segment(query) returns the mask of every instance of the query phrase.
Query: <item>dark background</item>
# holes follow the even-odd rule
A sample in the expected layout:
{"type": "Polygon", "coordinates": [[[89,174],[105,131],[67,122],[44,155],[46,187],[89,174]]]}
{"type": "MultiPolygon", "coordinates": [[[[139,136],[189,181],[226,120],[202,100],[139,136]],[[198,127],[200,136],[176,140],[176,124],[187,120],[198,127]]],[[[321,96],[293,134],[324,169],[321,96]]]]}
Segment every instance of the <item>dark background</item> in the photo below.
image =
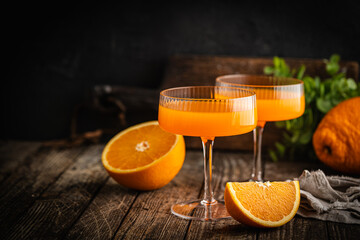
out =
{"type": "Polygon", "coordinates": [[[160,85],[168,58],[176,54],[219,55],[249,57],[270,57],[274,56],[300,58],[327,58],[334,53],[340,54],[343,60],[360,61],[360,22],[359,18],[360,6],[359,1],[315,1],[308,3],[301,1],[270,1],[264,2],[224,1],[181,1],[158,3],[135,1],[116,5],[106,4],[96,5],[86,2],[69,4],[62,2],[41,4],[32,2],[2,8],[8,15],[3,21],[2,35],[4,40],[5,76],[2,81],[1,101],[2,109],[1,125],[2,139],[44,140],[61,138],[69,136],[72,112],[75,105],[84,101],[95,84],[108,84],[156,89],[160,85]]]}

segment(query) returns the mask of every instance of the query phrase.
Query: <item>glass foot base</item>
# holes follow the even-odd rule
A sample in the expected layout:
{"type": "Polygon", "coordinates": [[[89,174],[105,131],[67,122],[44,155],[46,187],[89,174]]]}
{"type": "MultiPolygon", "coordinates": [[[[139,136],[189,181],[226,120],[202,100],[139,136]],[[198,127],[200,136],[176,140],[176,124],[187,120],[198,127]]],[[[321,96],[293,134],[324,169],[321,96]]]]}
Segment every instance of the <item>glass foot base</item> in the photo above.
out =
{"type": "Polygon", "coordinates": [[[210,204],[203,203],[201,199],[187,202],[175,204],[171,207],[171,212],[175,215],[181,218],[189,220],[210,221],[215,221],[225,219],[229,219],[232,217],[228,213],[226,209],[225,205],[223,201],[217,200],[210,204]]]}

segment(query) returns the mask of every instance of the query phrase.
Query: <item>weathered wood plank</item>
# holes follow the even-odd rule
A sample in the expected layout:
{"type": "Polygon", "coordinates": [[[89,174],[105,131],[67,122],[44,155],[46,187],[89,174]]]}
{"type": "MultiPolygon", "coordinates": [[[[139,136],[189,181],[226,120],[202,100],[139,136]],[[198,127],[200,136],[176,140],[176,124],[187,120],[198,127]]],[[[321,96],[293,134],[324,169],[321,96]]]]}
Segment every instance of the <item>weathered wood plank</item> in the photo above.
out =
{"type": "MultiPolygon", "coordinates": [[[[181,219],[171,214],[170,208],[173,203],[199,198],[202,194],[203,176],[202,151],[188,151],[183,168],[175,178],[166,186],[158,190],[143,192],[123,188],[109,177],[101,165],[100,156],[104,145],[94,145],[85,148],[64,149],[34,148],[27,154],[19,151],[19,156],[14,149],[11,157],[16,161],[8,165],[11,170],[0,186],[0,217],[1,239],[105,239],[218,239],[357,239],[360,234],[359,226],[321,221],[297,216],[284,226],[274,229],[261,229],[249,228],[231,219],[208,223],[181,219]]],[[[247,180],[250,175],[252,164],[252,153],[218,151],[215,145],[214,154],[213,183],[215,196],[222,199],[226,181],[247,180]]],[[[332,170],[327,168],[320,162],[270,162],[266,163],[265,178],[271,180],[283,180],[298,177],[304,169],[313,170],[320,168],[328,174],[333,174],[332,170]]]]}
{"type": "Polygon", "coordinates": [[[111,178],[109,178],[105,185],[95,197],[89,206],[84,212],[74,226],[70,230],[65,239],[97,239],[101,240],[108,239],[112,239],[122,221],[130,209],[139,192],[122,187],[111,178]]]}
{"type": "Polygon", "coordinates": [[[359,239],[360,235],[360,227],[359,225],[351,224],[347,224],[331,222],[326,222],[328,230],[328,235],[329,239],[337,239],[352,240],[359,239]]]}
{"type": "Polygon", "coordinates": [[[307,219],[300,217],[295,216],[291,221],[284,225],[280,227],[272,229],[263,229],[259,230],[258,237],[259,240],[266,239],[280,239],[287,240],[292,239],[296,240],[301,239],[305,240],[312,239],[328,239],[327,231],[326,222],[321,221],[312,219],[307,219]]]}
{"type": "MultiPolygon", "coordinates": [[[[77,158],[75,162],[71,159],[69,166],[57,180],[52,185],[47,188],[27,211],[10,226],[8,231],[4,235],[11,239],[55,239],[62,238],[65,233],[81,214],[100,187],[104,184],[108,177],[100,162],[100,155],[104,145],[96,145],[89,147],[77,158]]],[[[55,160],[64,164],[65,155],[55,160]]],[[[48,161],[52,161],[50,153],[46,158],[48,161]]],[[[74,152],[70,150],[73,154],[74,157],[74,152]]]]}
{"type": "Polygon", "coordinates": [[[25,159],[22,164],[13,171],[10,176],[3,181],[0,187],[0,224],[1,228],[7,231],[18,219],[21,214],[27,210],[47,187],[54,182],[63,171],[68,168],[73,161],[83,149],[81,148],[68,149],[64,150],[50,149],[45,148],[25,159]]]}
{"type": "Polygon", "coordinates": [[[41,142],[18,141],[17,141],[5,141],[7,142],[2,142],[0,145],[0,167],[1,171],[8,170],[12,170],[12,169],[17,162],[21,162],[24,159],[29,155],[37,151],[41,146],[41,142]]]}
{"type": "Polygon", "coordinates": [[[221,169],[220,174],[221,181],[223,182],[223,188],[227,182],[232,181],[245,181],[249,179],[251,174],[252,166],[252,160],[253,154],[248,152],[244,152],[238,151],[240,152],[232,151],[231,152],[225,151],[220,151],[214,150],[214,173],[216,177],[219,174],[217,170],[218,168],[221,169]],[[221,174],[223,170],[225,173],[221,174]]]}
{"type": "Polygon", "coordinates": [[[17,141],[7,141],[5,142],[1,142],[0,147],[0,183],[8,176],[10,175],[13,170],[23,162],[25,158],[39,150],[41,146],[40,142],[17,141]]]}
{"type": "Polygon", "coordinates": [[[183,239],[186,233],[188,227],[189,221],[181,219],[171,214],[170,208],[174,203],[197,199],[202,185],[202,155],[200,151],[194,152],[188,150],[184,165],[182,169],[179,173],[169,184],[162,188],[155,191],[142,192],[137,198],[133,205],[131,210],[121,225],[114,239],[124,238],[125,239],[183,239]]]}
{"type": "Polygon", "coordinates": [[[256,239],[256,235],[259,230],[254,228],[250,228],[244,225],[243,225],[232,219],[222,220],[214,222],[198,222],[192,221],[189,230],[188,234],[185,239],[256,239]]]}
{"type": "Polygon", "coordinates": [[[274,162],[269,159],[265,159],[265,180],[273,181],[294,180],[294,178],[299,178],[302,173],[305,169],[311,171],[315,171],[320,169],[327,175],[337,175],[342,174],[330,168],[318,160],[310,161],[305,160],[307,159],[298,159],[295,161],[285,161],[274,162]]]}

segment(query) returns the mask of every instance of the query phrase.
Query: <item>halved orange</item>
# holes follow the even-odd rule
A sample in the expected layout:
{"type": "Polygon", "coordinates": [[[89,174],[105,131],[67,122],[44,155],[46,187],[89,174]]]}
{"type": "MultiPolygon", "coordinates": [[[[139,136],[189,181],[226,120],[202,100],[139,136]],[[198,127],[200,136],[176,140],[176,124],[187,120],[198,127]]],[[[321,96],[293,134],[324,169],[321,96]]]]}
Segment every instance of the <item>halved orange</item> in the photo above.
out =
{"type": "Polygon", "coordinates": [[[298,181],[287,181],[283,182],[227,182],[224,195],[225,200],[225,204],[228,212],[234,219],[246,225],[257,227],[263,227],[268,228],[281,226],[290,221],[295,215],[299,207],[300,201],[300,189],[298,181]]]}
{"type": "Polygon", "coordinates": [[[103,151],[102,156],[102,164],[112,178],[120,184],[129,188],[140,190],[151,190],[161,188],[171,181],[177,174],[180,170],[183,164],[185,156],[185,145],[183,136],[166,132],[159,127],[158,121],[151,121],[132,126],[122,131],[116,135],[108,142],[103,151]]]}

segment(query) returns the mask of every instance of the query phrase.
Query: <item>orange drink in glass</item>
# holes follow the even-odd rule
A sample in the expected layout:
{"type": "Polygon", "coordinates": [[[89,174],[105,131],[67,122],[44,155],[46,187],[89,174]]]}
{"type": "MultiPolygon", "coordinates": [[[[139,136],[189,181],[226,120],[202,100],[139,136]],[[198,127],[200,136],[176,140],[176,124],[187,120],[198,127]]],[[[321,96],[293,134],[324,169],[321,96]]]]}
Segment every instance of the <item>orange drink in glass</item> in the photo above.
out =
{"type": "Polygon", "coordinates": [[[237,135],[246,133],[252,131],[256,126],[257,121],[256,98],[254,92],[238,88],[228,87],[204,86],[195,86],[193,87],[183,87],[168,89],[161,92],[160,95],[158,119],[160,127],[169,132],[182,135],[200,137],[202,141],[204,156],[204,195],[202,199],[194,200],[183,203],[174,204],[171,209],[172,213],[184,219],[199,220],[207,221],[227,218],[231,217],[227,212],[223,202],[214,199],[211,185],[212,171],[212,150],[215,137],[237,135]],[[199,212],[200,216],[195,216],[194,212],[199,212]]]}
{"type": "Polygon", "coordinates": [[[233,75],[226,75],[217,77],[216,81],[216,85],[220,86],[237,87],[250,90],[256,93],[258,117],[257,127],[253,130],[254,136],[254,166],[250,180],[257,181],[263,181],[264,175],[264,166],[261,157],[261,150],[262,136],[265,124],[270,121],[282,121],[300,117],[304,113],[305,107],[305,100],[303,82],[300,80],[292,78],[276,77],[257,75],[251,75],[235,74],[233,75]]]}

